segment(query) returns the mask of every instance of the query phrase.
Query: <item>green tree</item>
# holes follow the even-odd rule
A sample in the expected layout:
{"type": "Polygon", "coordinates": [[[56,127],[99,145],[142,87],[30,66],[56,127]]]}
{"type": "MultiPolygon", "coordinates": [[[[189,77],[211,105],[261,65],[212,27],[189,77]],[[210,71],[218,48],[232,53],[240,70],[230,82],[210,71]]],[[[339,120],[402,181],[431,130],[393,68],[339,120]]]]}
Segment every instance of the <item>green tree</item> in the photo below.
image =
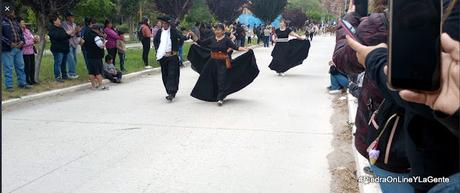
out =
{"type": "Polygon", "coordinates": [[[48,21],[49,15],[62,13],[74,7],[78,0],[69,0],[65,1],[59,0],[21,0],[22,4],[31,8],[35,13],[37,22],[37,26],[38,34],[40,38],[38,53],[36,57],[36,77],[39,77],[40,68],[46,41],[45,36],[49,22],[48,21]]]}
{"type": "Polygon", "coordinates": [[[219,21],[224,22],[233,22],[242,12],[242,7],[245,2],[246,1],[238,0],[224,0],[226,1],[218,0],[206,0],[208,6],[210,11],[216,16],[219,21]]]}
{"type": "Polygon", "coordinates": [[[156,6],[159,11],[165,14],[167,14],[178,20],[182,19],[185,14],[189,11],[193,4],[193,0],[156,0],[154,1],[156,6]]]}
{"type": "Polygon", "coordinates": [[[188,28],[189,28],[197,22],[202,22],[211,23],[215,20],[213,16],[207,6],[205,0],[195,0],[195,1],[189,13],[185,16],[183,21],[181,22],[181,26],[188,28]]]}
{"type": "Polygon", "coordinates": [[[254,14],[254,15],[267,23],[271,22],[283,12],[287,4],[287,0],[251,0],[252,4],[250,8],[250,9],[254,14]]]}
{"type": "Polygon", "coordinates": [[[95,18],[99,22],[104,20],[106,18],[113,15],[113,13],[115,10],[115,3],[110,0],[80,0],[74,9],[74,14],[78,17],[78,21],[85,17],[91,17],[95,18]]]}

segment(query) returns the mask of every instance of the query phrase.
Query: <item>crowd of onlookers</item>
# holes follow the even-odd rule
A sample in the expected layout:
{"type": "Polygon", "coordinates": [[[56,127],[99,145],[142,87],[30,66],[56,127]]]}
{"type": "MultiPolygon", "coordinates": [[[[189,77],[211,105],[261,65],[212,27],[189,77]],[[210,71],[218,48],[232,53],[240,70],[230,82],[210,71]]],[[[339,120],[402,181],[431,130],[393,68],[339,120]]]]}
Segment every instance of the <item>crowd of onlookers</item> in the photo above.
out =
{"type": "MultiPolygon", "coordinates": [[[[357,13],[352,5],[337,26],[336,37],[336,44],[333,59],[330,63],[331,85],[328,90],[332,93],[340,93],[348,88],[350,93],[358,99],[358,107],[355,121],[356,131],[353,136],[356,149],[362,156],[368,159],[370,167],[362,168],[365,172],[380,178],[378,182],[383,193],[391,193],[400,192],[409,193],[413,192],[420,193],[447,193],[460,192],[459,130],[460,90],[459,58],[460,52],[460,9],[458,0],[443,0],[443,12],[441,44],[443,54],[442,61],[442,80],[440,92],[428,93],[405,90],[395,91],[388,86],[387,64],[388,52],[387,48],[389,31],[388,2],[384,0],[374,0],[373,5],[373,12],[364,17],[357,13]],[[349,32],[354,30],[356,37],[352,39],[349,32]]],[[[424,46],[437,46],[427,44],[424,46]]]]}

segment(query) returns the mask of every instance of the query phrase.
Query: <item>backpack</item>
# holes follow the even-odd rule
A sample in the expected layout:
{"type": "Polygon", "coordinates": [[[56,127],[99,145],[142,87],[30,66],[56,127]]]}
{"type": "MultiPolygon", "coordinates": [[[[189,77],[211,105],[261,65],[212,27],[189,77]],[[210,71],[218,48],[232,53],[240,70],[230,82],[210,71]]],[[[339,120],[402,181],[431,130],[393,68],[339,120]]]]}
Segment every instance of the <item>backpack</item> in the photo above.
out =
{"type": "Polygon", "coordinates": [[[139,41],[143,41],[145,37],[144,36],[142,31],[143,27],[143,25],[140,25],[140,26],[137,32],[137,36],[139,41]]]}
{"type": "Polygon", "coordinates": [[[374,164],[380,168],[393,172],[408,172],[410,167],[405,151],[405,143],[404,119],[405,109],[396,104],[392,99],[384,99],[377,108],[373,110],[368,123],[367,144],[369,144],[367,150],[371,164],[374,164]]]}

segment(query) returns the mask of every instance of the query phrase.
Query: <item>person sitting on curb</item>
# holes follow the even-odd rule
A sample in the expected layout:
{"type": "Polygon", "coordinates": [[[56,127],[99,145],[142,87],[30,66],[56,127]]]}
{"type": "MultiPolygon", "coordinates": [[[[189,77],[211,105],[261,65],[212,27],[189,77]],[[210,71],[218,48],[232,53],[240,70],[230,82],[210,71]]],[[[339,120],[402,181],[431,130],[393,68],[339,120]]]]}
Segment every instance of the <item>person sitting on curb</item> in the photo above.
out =
{"type": "Polygon", "coordinates": [[[105,58],[105,62],[103,66],[103,76],[107,79],[111,81],[113,83],[121,83],[122,76],[122,72],[116,69],[116,68],[113,63],[113,57],[110,55],[106,55],[105,58]]]}

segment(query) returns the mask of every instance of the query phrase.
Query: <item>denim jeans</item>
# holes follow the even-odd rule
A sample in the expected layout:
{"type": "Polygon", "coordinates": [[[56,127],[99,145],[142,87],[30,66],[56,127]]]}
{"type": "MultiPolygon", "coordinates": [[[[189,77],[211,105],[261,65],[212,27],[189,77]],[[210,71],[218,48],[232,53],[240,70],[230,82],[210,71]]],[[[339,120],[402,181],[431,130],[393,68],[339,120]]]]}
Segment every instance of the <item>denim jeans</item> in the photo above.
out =
{"type": "Polygon", "coordinates": [[[119,51],[118,53],[120,62],[120,70],[124,71],[126,70],[125,67],[125,53],[119,51]]]}
{"type": "Polygon", "coordinates": [[[446,183],[441,182],[439,183],[428,191],[428,193],[456,193],[460,192],[460,172],[449,177],[449,181],[450,182],[446,183]]]}
{"type": "Polygon", "coordinates": [[[60,78],[64,79],[68,79],[67,71],[66,67],[66,63],[68,54],[67,53],[57,52],[52,52],[54,59],[54,75],[55,79],[59,79],[60,78]]]}
{"type": "Polygon", "coordinates": [[[183,61],[182,56],[183,58],[183,44],[181,47],[180,45],[178,50],[179,58],[179,62],[181,65],[183,61]]]}
{"type": "Polygon", "coordinates": [[[269,36],[263,36],[264,47],[269,47],[269,38],[270,40],[269,36]]]}
{"type": "Polygon", "coordinates": [[[344,89],[348,88],[348,84],[349,82],[347,77],[341,74],[330,74],[331,84],[331,90],[337,90],[344,89]]]}
{"type": "Polygon", "coordinates": [[[67,56],[67,63],[68,73],[70,76],[74,76],[77,75],[76,70],[77,61],[76,48],[70,46],[70,50],[67,56]]]}
{"type": "MultiPolygon", "coordinates": [[[[408,183],[402,183],[394,182],[392,183],[380,183],[379,182],[382,193],[395,193],[399,192],[404,193],[413,193],[414,191],[413,187],[408,183]]],[[[398,178],[396,177],[403,178],[409,178],[409,173],[395,173],[384,170],[375,166],[376,165],[371,165],[371,169],[375,174],[377,176],[381,178],[385,178],[390,176],[393,177],[398,178]]]]}
{"type": "Polygon", "coordinates": [[[82,49],[82,54],[85,61],[86,68],[88,69],[88,64],[87,51],[84,49],[82,49]]]}
{"type": "Polygon", "coordinates": [[[2,56],[1,54],[3,65],[3,70],[6,88],[13,88],[13,69],[14,67],[17,77],[17,82],[20,87],[22,87],[26,85],[26,77],[24,69],[24,62],[23,55],[21,50],[17,48],[11,48],[13,49],[9,52],[2,52],[2,56]]]}

